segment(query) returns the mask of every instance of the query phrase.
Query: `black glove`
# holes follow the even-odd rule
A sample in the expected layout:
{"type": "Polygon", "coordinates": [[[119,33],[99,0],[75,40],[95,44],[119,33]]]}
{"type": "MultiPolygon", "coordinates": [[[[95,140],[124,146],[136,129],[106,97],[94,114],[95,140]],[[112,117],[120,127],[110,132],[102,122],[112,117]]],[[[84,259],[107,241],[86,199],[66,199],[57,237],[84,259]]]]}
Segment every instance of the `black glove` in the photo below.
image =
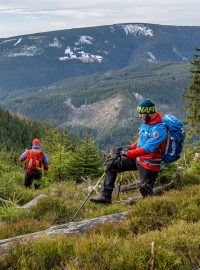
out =
{"type": "Polygon", "coordinates": [[[122,150],[120,155],[126,157],[127,155],[127,151],[128,150],[124,149],[122,150]]]}
{"type": "Polygon", "coordinates": [[[116,149],[116,154],[117,156],[121,155],[121,151],[125,149],[121,147],[120,147],[116,149]]]}
{"type": "Polygon", "coordinates": [[[117,147],[116,154],[118,156],[127,156],[127,150],[125,148],[119,147],[118,149],[117,147]]]}

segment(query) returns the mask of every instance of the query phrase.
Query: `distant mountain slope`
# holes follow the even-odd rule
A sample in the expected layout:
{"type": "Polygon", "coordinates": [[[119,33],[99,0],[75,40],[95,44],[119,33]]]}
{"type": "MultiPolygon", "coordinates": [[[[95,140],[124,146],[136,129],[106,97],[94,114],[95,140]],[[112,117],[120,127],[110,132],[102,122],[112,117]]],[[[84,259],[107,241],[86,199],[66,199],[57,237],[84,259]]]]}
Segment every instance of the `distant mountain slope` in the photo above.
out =
{"type": "Polygon", "coordinates": [[[136,23],[138,24],[123,24],[66,30],[43,33],[0,39],[0,99],[9,91],[42,86],[71,77],[93,74],[99,72],[104,72],[111,69],[117,68],[117,69],[132,65],[145,64],[150,62],[156,64],[164,61],[173,62],[182,62],[190,60],[195,48],[200,44],[200,27],[167,26],[136,23]]]}
{"type": "Polygon", "coordinates": [[[74,78],[61,81],[42,88],[29,90],[25,89],[20,91],[16,94],[5,96],[1,103],[10,110],[20,113],[29,117],[45,121],[52,121],[58,126],[67,127],[71,132],[82,135],[86,129],[99,143],[100,147],[105,147],[111,144],[126,144],[136,131],[139,123],[136,107],[141,98],[146,97],[153,99],[156,103],[158,109],[163,113],[172,113],[184,120],[184,107],[182,97],[183,92],[189,83],[189,76],[190,64],[187,62],[175,64],[165,63],[156,64],[152,63],[133,67],[129,67],[117,70],[111,70],[104,73],[74,78]]]}

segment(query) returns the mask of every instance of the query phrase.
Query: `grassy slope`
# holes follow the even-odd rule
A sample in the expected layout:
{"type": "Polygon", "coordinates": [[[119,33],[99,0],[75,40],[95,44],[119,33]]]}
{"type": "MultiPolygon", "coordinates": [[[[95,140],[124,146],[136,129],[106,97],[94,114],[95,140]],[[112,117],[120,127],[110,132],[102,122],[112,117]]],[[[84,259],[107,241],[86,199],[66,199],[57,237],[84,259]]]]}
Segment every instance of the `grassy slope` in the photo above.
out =
{"type": "MultiPolygon", "coordinates": [[[[102,269],[148,269],[150,264],[151,242],[155,242],[155,262],[156,269],[194,269],[198,266],[199,254],[199,237],[200,213],[199,209],[200,201],[199,197],[200,191],[200,185],[194,185],[171,191],[160,197],[152,197],[139,202],[133,206],[128,206],[116,203],[110,206],[98,206],[88,202],[76,219],[79,220],[126,210],[130,210],[130,215],[126,220],[117,224],[105,224],[97,227],[92,230],[85,236],[64,238],[60,236],[56,239],[44,238],[26,243],[16,245],[0,262],[0,268],[5,270],[9,266],[13,269],[64,269],[64,265],[68,265],[70,269],[99,269],[100,264],[102,269]],[[31,251],[32,256],[29,255],[31,251]]],[[[4,206],[0,208],[1,212],[0,235],[1,239],[12,236],[44,229],[58,223],[65,223],[69,221],[73,214],[87,194],[87,187],[85,184],[81,185],[77,185],[67,182],[53,185],[53,187],[58,189],[58,193],[54,197],[50,195],[51,188],[45,190],[45,193],[50,193],[48,197],[39,202],[37,206],[28,210],[16,209],[4,206]]],[[[191,181],[191,177],[196,178],[192,182],[200,183],[199,175],[189,170],[182,177],[182,182],[191,181]]],[[[33,191],[25,191],[21,196],[26,198],[37,195],[33,191]]],[[[121,195],[121,199],[131,197],[136,193],[130,193],[121,195]]],[[[116,192],[113,199],[116,200],[116,192]]],[[[43,192],[43,190],[37,192],[43,192]]]]}

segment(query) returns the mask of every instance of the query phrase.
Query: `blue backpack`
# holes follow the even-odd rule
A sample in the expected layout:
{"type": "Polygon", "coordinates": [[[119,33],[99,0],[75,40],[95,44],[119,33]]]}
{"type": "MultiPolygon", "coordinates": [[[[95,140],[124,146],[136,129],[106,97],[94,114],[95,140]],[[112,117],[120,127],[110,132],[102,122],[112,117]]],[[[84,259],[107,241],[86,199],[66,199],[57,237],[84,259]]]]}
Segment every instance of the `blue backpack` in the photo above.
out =
{"type": "Polygon", "coordinates": [[[166,163],[171,163],[179,159],[183,148],[184,138],[185,140],[185,134],[183,130],[183,124],[174,116],[170,114],[168,114],[163,117],[163,121],[167,128],[168,134],[167,144],[165,149],[165,153],[163,155],[163,162],[166,163]]]}

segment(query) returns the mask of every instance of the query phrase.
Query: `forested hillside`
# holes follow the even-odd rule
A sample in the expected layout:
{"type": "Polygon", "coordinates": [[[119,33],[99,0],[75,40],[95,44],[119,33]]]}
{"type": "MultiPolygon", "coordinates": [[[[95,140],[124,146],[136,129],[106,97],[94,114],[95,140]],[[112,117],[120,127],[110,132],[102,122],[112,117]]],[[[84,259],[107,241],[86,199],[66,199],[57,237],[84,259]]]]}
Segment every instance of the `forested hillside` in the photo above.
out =
{"type": "Polygon", "coordinates": [[[190,70],[191,66],[188,62],[173,64],[170,63],[150,64],[129,67],[117,70],[111,70],[107,72],[88,76],[78,77],[61,81],[42,88],[22,90],[17,94],[7,95],[1,102],[5,107],[12,111],[17,112],[32,118],[44,121],[50,121],[61,127],[66,128],[79,136],[83,136],[86,130],[98,143],[102,149],[114,144],[121,144],[126,145],[136,131],[139,123],[139,120],[135,109],[140,99],[144,97],[152,99],[157,104],[157,109],[163,113],[172,113],[183,120],[185,116],[183,112],[184,108],[184,103],[182,96],[189,83],[190,70]],[[110,120],[105,123],[105,119],[110,120]]]}
{"type": "Polygon", "coordinates": [[[46,132],[45,125],[37,121],[34,121],[16,114],[11,114],[11,113],[0,108],[0,146],[1,150],[10,151],[17,152],[15,151],[21,150],[29,146],[32,141],[33,138],[38,137],[44,136],[46,132]]]}
{"type": "MultiPolygon", "coordinates": [[[[32,140],[35,138],[40,138],[44,143],[45,148],[45,142],[47,148],[52,146],[57,143],[66,139],[65,144],[67,145],[74,144],[79,141],[75,136],[68,133],[62,131],[58,129],[52,125],[33,120],[30,119],[19,114],[12,113],[1,108],[0,109],[0,135],[1,141],[0,139],[1,157],[6,161],[18,163],[19,154],[27,148],[31,148],[32,140]]],[[[70,147],[73,148],[73,146],[70,147]]]]}

